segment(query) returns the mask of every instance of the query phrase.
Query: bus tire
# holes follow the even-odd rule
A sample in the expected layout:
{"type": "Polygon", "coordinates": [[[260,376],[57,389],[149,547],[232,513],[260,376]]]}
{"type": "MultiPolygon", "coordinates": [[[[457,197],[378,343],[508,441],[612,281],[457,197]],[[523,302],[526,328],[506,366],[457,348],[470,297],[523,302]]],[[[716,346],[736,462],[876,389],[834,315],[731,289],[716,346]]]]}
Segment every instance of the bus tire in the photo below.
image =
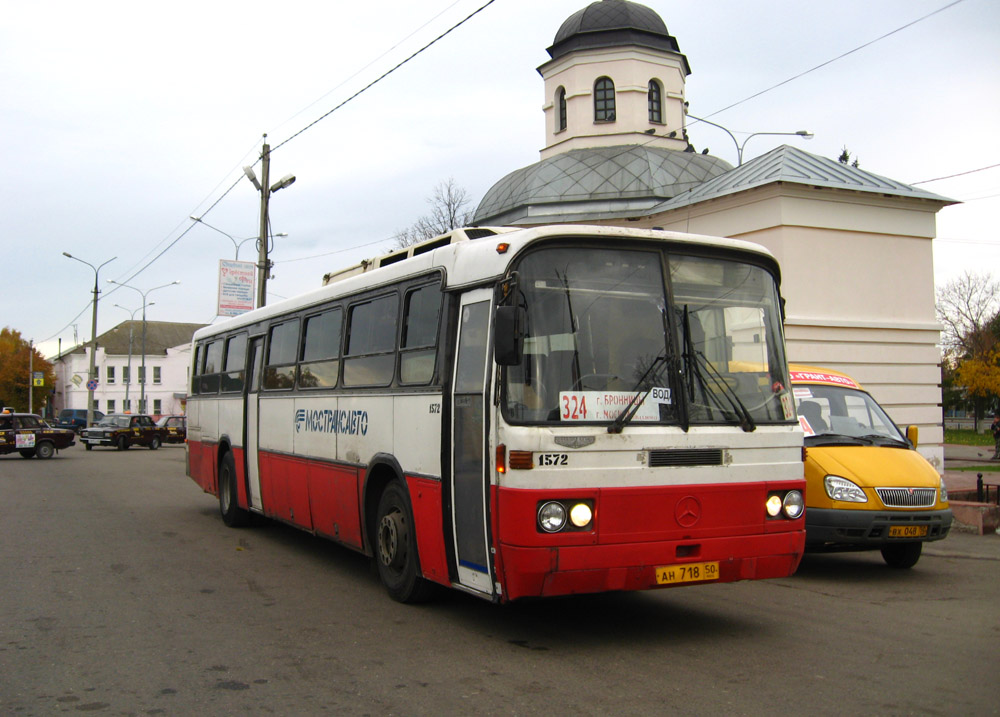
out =
{"type": "Polygon", "coordinates": [[[161,441],[158,436],[154,436],[151,441],[149,445],[149,450],[156,450],[160,447],[161,441]]]}
{"type": "Polygon", "coordinates": [[[237,479],[235,464],[232,452],[226,452],[220,463],[219,470],[219,483],[218,492],[220,508],[220,513],[225,524],[229,527],[241,527],[248,524],[251,516],[249,512],[240,508],[238,502],[237,479]]]}
{"type": "Polygon", "coordinates": [[[374,549],[374,557],[379,577],[392,599],[404,603],[422,602],[429,597],[432,585],[420,576],[415,530],[407,491],[402,483],[394,480],[387,485],[380,498],[376,515],[374,549]]]}
{"type": "Polygon", "coordinates": [[[35,454],[39,459],[47,459],[52,457],[55,451],[53,444],[48,441],[44,441],[36,445],[35,454]]]}
{"type": "Polygon", "coordinates": [[[35,449],[20,449],[19,452],[22,458],[29,459],[33,458],[35,455],[35,449]]]}
{"type": "Polygon", "coordinates": [[[907,542],[903,543],[898,543],[888,544],[882,547],[881,552],[884,560],[890,567],[898,569],[907,569],[913,567],[919,560],[922,550],[923,543],[919,542],[907,542]]]}
{"type": "Polygon", "coordinates": [[[123,435],[118,437],[116,446],[118,451],[123,451],[128,449],[129,445],[128,440],[126,436],[123,435]]]}

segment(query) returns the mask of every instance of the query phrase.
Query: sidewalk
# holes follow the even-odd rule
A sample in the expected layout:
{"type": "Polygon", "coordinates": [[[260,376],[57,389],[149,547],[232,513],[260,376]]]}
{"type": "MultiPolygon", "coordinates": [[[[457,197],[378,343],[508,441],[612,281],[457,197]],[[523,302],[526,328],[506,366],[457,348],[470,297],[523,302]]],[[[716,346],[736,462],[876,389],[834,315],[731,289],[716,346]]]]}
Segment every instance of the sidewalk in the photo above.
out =
{"type": "Polygon", "coordinates": [[[983,476],[984,482],[995,484],[1000,481],[1000,473],[992,471],[968,470],[956,470],[960,468],[972,468],[996,465],[1000,462],[991,460],[993,455],[993,448],[986,446],[971,446],[952,444],[945,444],[943,481],[950,495],[955,521],[950,535],[971,534],[977,539],[992,538],[992,543],[1000,543],[1000,535],[997,535],[998,514],[1000,510],[997,506],[988,507],[976,502],[973,495],[970,502],[957,500],[959,491],[976,491],[978,474],[983,476]]]}
{"type": "MultiPolygon", "coordinates": [[[[993,454],[993,448],[986,446],[972,446],[952,444],[944,444],[944,470],[943,475],[946,487],[949,491],[962,490],[972,490],[976,489],[977,471],[959,471],[955,468],[976,466],[981,465],[1000,464],[1000,461],[990,461],[993,454]]],[[[1000,473],[984,473],[984,480],[991,482],[1000,481],[1000,473]]]]}

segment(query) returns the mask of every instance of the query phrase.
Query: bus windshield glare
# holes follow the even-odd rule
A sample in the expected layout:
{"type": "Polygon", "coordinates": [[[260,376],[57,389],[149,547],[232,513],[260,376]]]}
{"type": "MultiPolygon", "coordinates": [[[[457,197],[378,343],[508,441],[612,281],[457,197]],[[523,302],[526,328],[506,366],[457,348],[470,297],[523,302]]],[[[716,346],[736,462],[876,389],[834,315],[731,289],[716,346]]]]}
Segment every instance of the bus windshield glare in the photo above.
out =
{"type": "Polygon", "coordinates": [[[753,430],[758,423],[788,423],[794,419],[781,332],[781,321],[775,277],[761,266],[719,257],[689,256],[660,250],[559,247],[527,253],[517,266],[516,302],[525,312],[523,354],[519,363],[506,368],[503,403],[507,421],[526,424],[608,423],[620,429],[625,423],[689,425],[726,424],[753,430]]]}

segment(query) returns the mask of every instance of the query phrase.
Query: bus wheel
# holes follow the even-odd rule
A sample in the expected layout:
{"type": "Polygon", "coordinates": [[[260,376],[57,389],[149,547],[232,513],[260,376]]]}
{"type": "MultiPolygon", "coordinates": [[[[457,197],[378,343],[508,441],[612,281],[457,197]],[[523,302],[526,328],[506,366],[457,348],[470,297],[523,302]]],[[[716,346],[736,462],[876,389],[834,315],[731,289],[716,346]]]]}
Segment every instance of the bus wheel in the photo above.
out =
{"type": "Polygon", "coordinates": [[[128,439],[123,435],[117,439],[117,450],[123,451],[129,448],[128,439]]]}
{"type": "Polygon", "coordinates": [[[900,569],[907,569],[913,567],[918,561],[920,557],[923,543],[919,542],[907,542],[905,543],[896,543],[885,545],[881,550],[883,558],[890,567],[900,569]]]}
{"type": "Polygon", "coordinates": [[[35,457],[35,449],[22,449],[18,451],[22,458],[29,459],[35,457]]]}
{"type": "Polygon", "coordinates": [[[154,436],[151,441],[149,445],[149,450],[157,450],[160,446],[161,442],[159,436],[154,436]]]}
{"type": "Polygon", "coordinates": [[[227,452],[220,463],[219,472],[219,487],[218,491],[221,515],[225,524],[230,527],[241,527],[248,524],[251,514],[238,506],[237,478],[234,459],[232,452],[227,452]]]}
{"type": "Polygon", "coordinates": [[[47,459],[52,457],[54,453],[54,448],[52,442],[44,441],[36,445],[36,456],[41,459],[47,459]]]}
{"type": "Polygon", "coordinates": [[[424,601],[430,594],[431,584],[419,576],[419,562],[416,547],[416,538],[409,501],[404,485],[394,480],[385,489],[379,501],[376,520],[375,559],[380,579],[392,599],[405,603],[424,601]]]}

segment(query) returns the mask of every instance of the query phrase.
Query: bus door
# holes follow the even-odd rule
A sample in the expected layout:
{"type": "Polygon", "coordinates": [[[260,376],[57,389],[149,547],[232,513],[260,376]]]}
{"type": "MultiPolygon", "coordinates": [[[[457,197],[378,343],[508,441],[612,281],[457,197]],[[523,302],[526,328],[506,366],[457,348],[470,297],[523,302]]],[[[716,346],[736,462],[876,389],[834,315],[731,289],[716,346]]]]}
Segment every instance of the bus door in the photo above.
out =
{"type": "Polygon", "coordinates": [[[487,368],[492,290],[480,289],[463,294],[459,310],[457,345],[452,391],[452,468],[451,475],[452,513],[458,580],[461,585],[481,593],[493,594],[487,518],[487,502],[489,498],[489,465],[486,458],[487,411],[489,392],[487,368]]]}
{"type": "Polygon", "coordinates": [[[261,377],[264,336],[251,339],[248,354],[248,365],[244,411],[245,423],[244,432],[245,459],[246,463],[245,470],[249,507],[261,511],[262,507],[258,456],[259,440],[259,396],[261,377]]]}

